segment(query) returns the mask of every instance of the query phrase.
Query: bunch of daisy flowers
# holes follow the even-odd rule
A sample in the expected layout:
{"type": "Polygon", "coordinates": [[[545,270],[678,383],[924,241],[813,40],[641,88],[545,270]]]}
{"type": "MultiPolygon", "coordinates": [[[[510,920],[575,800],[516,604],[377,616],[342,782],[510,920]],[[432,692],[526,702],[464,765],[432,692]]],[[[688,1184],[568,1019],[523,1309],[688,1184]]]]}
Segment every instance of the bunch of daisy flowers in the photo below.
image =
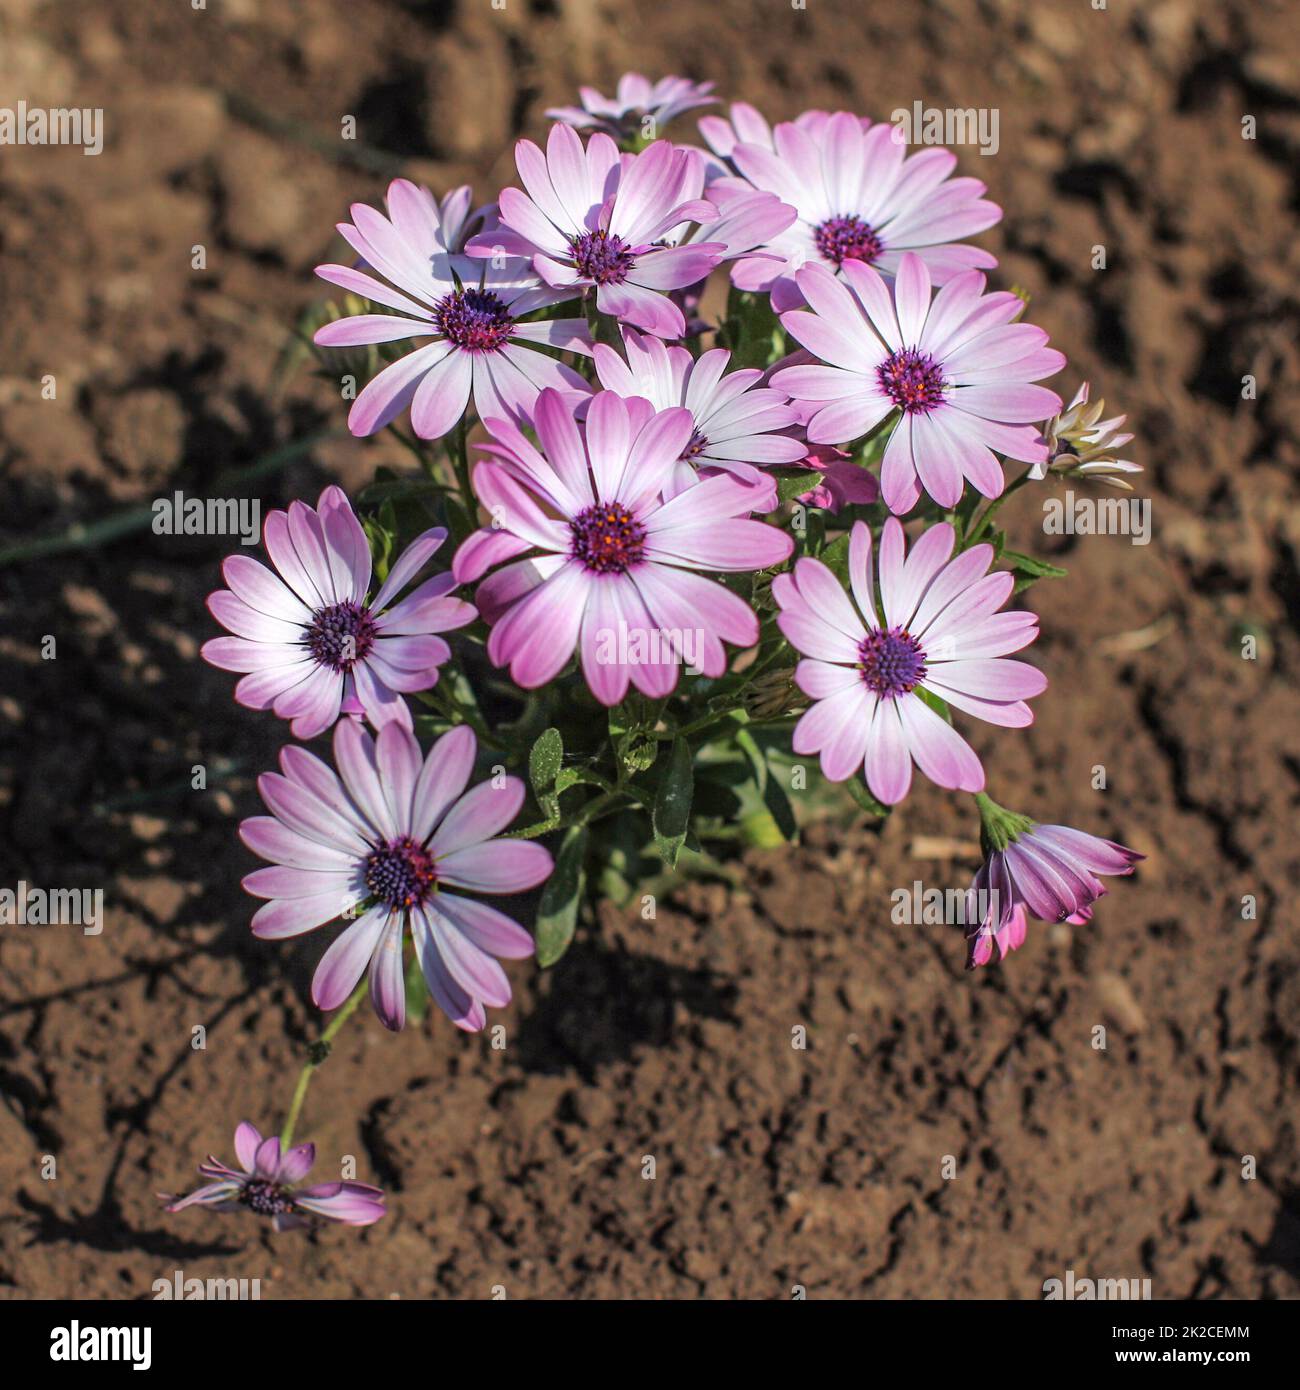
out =
{"type": "MultiPolygon", "coordinates": [[[[638,899],[677,873],[715,871],[729,844],[791,840],[818,814],[890,815],[919,777],[972,799],[987,857],[970,888],[969,965],[996,962],[1025,941],[1028,916],[1086,923],[1109,875],[1130,873],[1139,855],[1111,841],[997,806],[971,731],[1027,727],[1049,676],[1029,659],[1038,619],[1017,600],[1036,579],[1063,572],[1006,547],[998,509],[1018,488],[1139,471],[1112,451],[1130,438],[1079,390],[1067,408],[1050,383],[1067,365],[1016,294],[989,285],[997,258],[974,241],[1003,215],[945,149],[907,150],[897,130],[854,113],[811,111],[775,125],[745,103],[698,118],[700,144],[663,138],[659,128],[714,103],[709,84],[625,75],[613,99],[584,87],[580,105],[553,108],[544,142],[518,141],[515,180],[484,205],[465,187],[436,192],[397,178],[379,207],[358,201],[338,227],[343,253],[316,273],[345,296],[322,305],[312,327],[323,373],[339,383],[353,435],[392,434],[407,464],[385,463],[352,501],[336,486],[266,517],[263,561],[233,554],[208,605],[224,631],[202,649],[209,663],[239,674],[233,696],[250,709],[288,722],[292,739],[257,784],[266,810],[241,826],[243,844],[264,863],[245,877],[260,940],[323,935],[311,990],[333,1033],[367,996],[382,1025],[396,1032],[430,1000],[458,1029],[478,1031],[510,1000],[518,959],[560,960],[592,894],[638,899]],[[728,285],[716,312],[707,288],[728,285]]],[[[278,1141],[240,1127],[240,1172],[209,1159],[211,1186],[177,1203],[369,1222],[383,1207],[375,1189],[296,1190],[309,1154],[289,1141],[320,1051],[308,1060],[278,1141]]]]}

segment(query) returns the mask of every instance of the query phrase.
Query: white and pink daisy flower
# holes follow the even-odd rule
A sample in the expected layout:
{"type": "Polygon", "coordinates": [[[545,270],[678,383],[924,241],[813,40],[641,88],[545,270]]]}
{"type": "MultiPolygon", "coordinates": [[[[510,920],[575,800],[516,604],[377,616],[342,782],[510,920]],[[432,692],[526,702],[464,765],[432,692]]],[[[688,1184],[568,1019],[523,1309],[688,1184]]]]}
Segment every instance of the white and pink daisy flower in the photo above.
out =
{"type": "Polygon", "coordinates": [[[975,875],[967,897],[968,968],[975,968],[1006,956],[1025,942],[1027,913],[1047,922],[1069,922],[1080,926],[1092,918],[1092,904],[1108,892],[1098,875],[1130,875],[1145,856],[1121,845],[1066,826],[1036,824],[1026,818],[1006,818],[1025,822],[1022,828],[1009,830],[1002,848],[992,850],[975,875]]]}
{"type": "Polygon", "coordinates": [[[325,1011],[343,1004],[368,968],[371,1001],[384,1027],[400,1031],[405,1020],[403,945],[408,929],[430,994],[457,1027],[474,1032],[486,1024],[485,1006],[503,1007],[512,999],[509,982],[497,958],[519,959],[533,954],[533,938],[509,916],[464,892],[496,896],[527,891],[547,879],[554,865],[547,849],[531,840],[496,838],[516,818],[525,797],[523,782],[511,776],[467,788],[477,750],[473,731],[462,725],[436,739],[426,759],[408,729],[390,722],[372,739],[357,722],[339,723],[333,744],[338,773],[302,748],[290,744],[280,752],[281,773],[263,774],[257,786],[272,815],[244,820],[239,832],[248,849],[273,863],[244,877],[245,890],[268,901],[252,917],[253,934],[266,940],[294,937],[361,909],[325,952],[313,977],[312,998],[325,1011]]]}
{"type": "MultiPolygon", "coordinates": [[[[777,313],[797,306],[802,300],[794,274],[805,264],[819,264],[838,275],[849,262],[871,265],[888,276],[896,274],[904,253],[920,254],[937,285],[967,270],[996,266],[996,259],[986,251],[959,242],[999,221],[1001,208],[983,198],[985,184],[971,177],[949,178],[957,163],[950,151],[932,147],[908,156],[895,126],[865,123],[853,114],[809,112],[798,121],[776,125],[770,139],[732,143],[726,157],[753,186],[773,193],[797,210],[797,219],[788,229],[733,267],[732,280],[740,289],[769,290],[777,313]]],[[[727,133],[719,126],[705,131],[716,151],[727,147],[727,133]]]]}
{"type": "Polygon", "coordinates": [[[315,1162],[315,1145],[308,1142],[283,1151],[278,1137],[264,1138],[256,1127],[246,1120],[237,1127],[233,1142],[240,1169],[231,1168],[212,1155],[197,1167],[202,1175],[214,1180],[184,1197],[170,1200],[164,1210],[174,1213],[196,1205],[222,1213],[241,1209],[270,1218],[277,1232],[304,1226],[314,1217],[349,1225],[362,1226],[373,1224],[386,1214],[385,1195],[380,1188],[350,1180],[298,1186],[315,1162]]]}
{"type": "Polygon", "coordinates": [[[1047,344],[1046,331],[1015,320],[1024,303],[1012,293],[985,294],[985,276],[973,270],[950,280],[931,301],[931,278],[924,260],[908,253],[891,285],[866,264],[845,261],[840,280],[821,266],[805,266],[797,278],[811,310],[782,314],[785,330],[826,365],[797,365],[774,373],[773,384],[809,410],[807,432],[812,443],[843,443],[858,439],[897,412],[881,462],[883,500],[895,514],[910,511],[924,491],[946,509],[960,501],[966,478],[987,498],[1001,495],[1005,479],[996,453],[1030,464],[1045,460],[1048,451],[1037,424],[1060,410],[1060,396],[1046,387],[1030,384],[1063,368],[1066,358],[1047,344]]]}
{"type": "Polygon", "coordinates": [[[523,688],[534,689],[557,676],[577,648],[586,682],[598,700],[611,707],[623,699],[630,685],[654,698],[674,691],[683,661],[713,678],[726,671],[725,641],[745,648],[758,641],[759,623],[748,603],[698,571],[756,571],[784,562],[794,547],[789,535],[751,517],[757,488],[728,472],[697,481],[667,499],[663,498],[696,427],[687,408],[655,410],[648,400],[602,391],[593,396],[581,427],[558,392],[540,395],[534,421],[539,448],[508,422],[488,422],[493,460],[479,463],[474,475],[475,494],[492,515],[493,524],[465,540],[454,559],[453,572],[461,582],[471,582],[502,561],[510,561],[479,585],[475,601],[492,628],[487,655],[523,688]]]}
{"type": "Polygon", "coordinates": [[[368,599],[372,571],[369,542],[342,489],[332,485],[323,491],[315,509],[300,501],[266,515],[264,541],[276,575],[247,555],[231,555],[222,564],[228,589],[215,590],[206,601],[212,614],[232,635],[208,640],[200,650],[205,660],[221,669],[245,673],[234,689],[238,703],[292,720],[293,735],[306,740],[326,731],[341,714],[364,716],[376,727],[394,720],[409,728],[412,718],[402,694],[432,688],[451,650],[439,634],[460,628],[476,618],[474,606],[450,595],[456,582],[447,572],[431,578],[398,603],[398,595],[432,557],[448,534],[440,527],[424,532],[397,558],[376,594],[368,599]]]}
{"type": "Polygon", "coordinates": [[[1015,580],[1011,572],[986,573],[994,554],[991,545],[977,545],[951,559],[956,533],[946,522],[928,528],[905,557],[904,532],[896,517],[889,517],[882,531],[878,569],[883,622],[878,612],[873,579],[871,530],[859,520],[850,531],[849,571],[852,602],[827,565],[807,556],[772,582],[782,633],[804,657],[796,669],[795,682],[814,702],[795,727],[792,746],[798,754],[819,753],[822,771],[830,781],[843,781],[862,768],[870,793],[887,806],[901,801],[910,789],[913,762],[939,787],[976,792],[985,786],[982,763],[963,737],[918,694],[925,691],[957,709],[1000,726],[1021,727],[1033,722],[1026,700],[1044,691],[1047,679],[1034,666],[1004,658],[1031,643],[1037,635],[1037,616],[1028,612],[996,612],[1011,594],[1015,580]]]}
{"type": "Polygon", "coordinates": [[[629,72],[620,77],[614,98],[609,98],[590,86],[579,87],[582,105],[548,108],[545,113],[548,118],[578,129],[599,129],[616,139],[638,135],[648,118],[653,123],[654,133],[674,118],[689,110],[716,103],[712,82],[696,83],[680,76],[667,76],[653,83],[642,74],[629,72]]]}
{"type": "Polygon", "coordinates": [[[732,354],[723,349],[710,349],[695,359],[685,347],[665,345],[662,340],[623,329],[626,360],[608,345],[598,344],[594,352],[596,369],[601,385],[623,397],[644,397],[659,411],[680,406],[692,414],[693,431],[674,478],[675,488],[693,483],[696,470],[720,469],[740,475],[747,483],[765,486],[771,497],[770,511],[776,504],[774,485],[749,465],[791,464],[805,458],[807,444],[783,432],[799,424],[783,393],[759,384],[764,374],[759,368],[725,372],[732,354]]]}
{"type": "Polygon", "coordinates": [[[517,168],[526,191],[504,188],[499,201],[500,228],[482,231],[466,244],[471,256],[525,255],[545,283],[570,295],[595,290],[597,309],[661,337],[681,337],[685,330],[684,316],[667,294],[704,280],[726,251],[725,244],[706,241],[673,246],[664,243],[683,223],[716,221],[718,209],[706,199],[691,196],[690,190],[703,185],[699,154],[658,140],[637,155],[621,155],[612,138],[597,131],[585,146],[571,127],[559,123],[551,128],[545,154],[528,139],[516,145],[517,168]]]}
{"type": "Polygon", "coordinates": [[[360,437],[378,432],[409,407],[413,431],[425,440],[443,436],[460,420],[472,395],[478,415],[526,419],[539,390],[545,386],[584,389],[582,376],[537,348],[544,347],[589,353],[591,338],[584,318],[561,318],[527,321],[527,315],[576,296],[578,289],[545,285],[522,257],[502,257],[486,265],[463,254],[465,232],[484,223],[485,212],[471,213],[469,187],[456,188],[439,205],[428,190],[399,178],[390,185],[386,201],[389,217],[364,204],[352,205],[353,223],[339,223],[339,230],[368,267],[386,278],[387,284],[360,269],[333,264],[317,266],[316,275],[396,314],[369,313],[336,319],[317,330],[313,341],[325,347],[348,347],[425,338],[432,340],[385,367],[360,391],[349,412],[349,429],[360,437]]]}

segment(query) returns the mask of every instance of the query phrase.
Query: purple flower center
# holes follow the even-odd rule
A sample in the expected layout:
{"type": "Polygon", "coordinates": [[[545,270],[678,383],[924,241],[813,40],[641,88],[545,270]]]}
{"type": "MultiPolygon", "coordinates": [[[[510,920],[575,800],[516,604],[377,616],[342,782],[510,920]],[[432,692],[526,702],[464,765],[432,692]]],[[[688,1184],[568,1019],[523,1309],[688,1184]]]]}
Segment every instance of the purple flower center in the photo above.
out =
{"type": "Polygon", "coordinates": [[[814,232],[814,240],[818,251],[824,259],[833,263],[837,268],[847,259],[859,260],[869,265],[874,263],[884,250],[884,243],[876,231],[867,223],[855,215],[833,217],[820,224],[814,232]]]}
{"type": "Polygon", "coordinates": [[[306,643],[316,661],[334,671],[347,673],[357,661],[363,660],[373,646],[377,633],[376,625],[367,608],[349,600],[317,610],[307,631],[306,643]]]}
{"type": "Polygon", "coordinates": [[[427,849],[408,835],[374,848],[364,861],[364,875],[366,883],[373,895],[392,909],[406,908],[421,904],[436,890],[437,878],[434,859],[427,849]]]}
{"type": "Polygon", "coordinates": [[[882,389],[906,414],[927,413],[943,402],[946,383],[942,374],[942,367],[930,354],[922,353],[914,348],[904,348],[890,354],[877,368],[877,378],[882,389]]]}
{"type": "Polygon", "coordinates": [[[680,458],[686,461],[693,461],[709,446],[709,439],[696,429],[680,458]]]}
{"type": "Polygon", "coordinates": [[[910,692],[920,683],[926,672],[926,655],[917,639],[898,626],[887,629],[872,628],[859,644],[859,668],[863,682],[881,698],[896,698],[910,692]]]}
{"type": "Polygon", "coordinates": [[[499,349],[507,341],[515,324],[506,306],[497,294],[487,290],[471,289],[458,291],[443,297],[435,307],[435,319],[443,334],[454,344],[469,351],[484,352],[499,349]]]}
{"type": "Polygon", "coordinates": [[[622,573],[642,558],[646,536],[645,527],[618,501],[590,506],[569,522],[572,536],[572,554],[590,570],[599,573],[622,573]]]}
{"type": "Polygon", "coordinates": [[[258,1179],[247,1181],[243,1186],[238,1201],[260,1215],[273,1216],[294,1211],[294,1204],[288,1190],[274,1183],[258,1179]]]}
{"type": "Polygon", "coordinates": [[[623,239],[604,230],[597,230],[574,237],[570,240],[570,251],[579,274],[598,285],[622,284],[635,263],[631,248],[623,239]]]}

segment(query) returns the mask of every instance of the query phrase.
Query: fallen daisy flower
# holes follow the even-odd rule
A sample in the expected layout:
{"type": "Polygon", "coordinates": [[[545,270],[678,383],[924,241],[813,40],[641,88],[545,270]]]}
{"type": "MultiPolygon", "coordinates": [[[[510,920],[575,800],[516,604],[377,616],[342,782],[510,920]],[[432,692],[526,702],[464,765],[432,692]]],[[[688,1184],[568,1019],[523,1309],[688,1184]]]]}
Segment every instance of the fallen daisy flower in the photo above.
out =
{"type": "Polygon", "coordinates": [[[312,1217],[359,1227],[372,1224],[386,1215],[385,1196],[380,1188],[353,1181],[332,1181],[304,1187],[297,1186],[313,1166],[316,1146],[309,1142],[282,1151],[279,1137],[264,1138],[255,1126],[246,1121],[239,1124],[233,1140],[239,1169],[232,1169],[211,1155],[197,1167],[200,1173],[213,1181],[184,1197],[167,1201],[166,1210],[174,1213],[196,1205],[224,1213],[243,1209],[271,1219],[276,1230],[281,1231],[309,1224],[312,1217]]]}

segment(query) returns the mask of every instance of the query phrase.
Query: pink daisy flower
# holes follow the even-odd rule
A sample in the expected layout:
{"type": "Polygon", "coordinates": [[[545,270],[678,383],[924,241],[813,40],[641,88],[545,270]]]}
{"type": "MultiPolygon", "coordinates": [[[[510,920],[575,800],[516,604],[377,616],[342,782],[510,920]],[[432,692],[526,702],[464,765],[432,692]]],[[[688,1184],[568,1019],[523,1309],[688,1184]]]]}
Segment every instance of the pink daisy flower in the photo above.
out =
{"type": "Polygon", "coordinates": [[[318,276],[398,314],[367,313],[334,320],[316,331],[314,342],[326,347],[348,347],[425,338],[432,340],[382,369],[358,395],[349,412],[349,429],[357,436],[373,435],[410,407],[412,427],[420,438],[440,438],[460,420],[472,394],[479,416],[527,418],[538,391],[545,386],[584,389],[583,377],[537,348],[546,347],[589,353],[591,336],[582,317],[525,321],[528,314],[575,296],[577,289],[544,285],[524,258],[506,256],[486,265],[462,253],[465,231],[484,222],[484,212],[469,213],[469,187],[457,188],[438,205],[428,190],[399,178],[390,184],[386,201],[389,217],[364,204],[352,205],[353,223],[340,223],[338,229],[368,267],[384,276],[388,284],[358,269],[329,263],[315,268],[318,276]]]}
{"type": "Polygon", "coordinates": [[[706,241],[677,246],[662,244],[683,223],[715,220],[718,210],[706,199],[689,197],[688,190],[703,183],[698,154],[658,140],[638,155],[621,156],[613,139],[602,133],[593,134],[585,147],[569,125],[552,126],[545,154],[529,140],[516,144],[517,167],[527,193],[509,187],[500,194],[501,228],[478,233],[466,246],[471,256],[526,255],[545,283],[570,295],[595,289],[597,309],[661,337],[680,337],[686,328],[682,313],[666,294],[704,280],[725,252],[725,245],[706,241]]]}
{"type": "Polygon", "coordinates": [[[517,777],[482,783],[466,792],[476,753],[474,732],[461,725],[436,740],[426,759],[409,730],[390,722],[372,739],[357,722],[344,720],[334,731],[334,755],[339,774],[302,748],[291,744],[280,752],[281,773],[263,774],[257,786],[272,815],[245,820],[239,830],[246,847],[273,864],[245,876],[242,886],[254,896],[269,899],[251,919],[254,936],[280,940],[304,933],[363,908],[326,950],[312,980],[312,1000],[326,1011],[345,1002],[368,967],[372,1005],[385,1028],[401,1030],[405,1020],[403,945],[408,929],[430,994],[457,1026],[472,1032],[485,1026],[485,1005],[504,1007],[511,999],[510,985],[497,958],[525,958],[534,952],[532,937],[508,916],[463,892],[497,895],[524,892],[548,878],[553,862],[547,849],[531,840],[494,838],[514,820],[524,801],[524,786],[517,777]]]}
{"type": "Polygon", "coordinates": [[[843,781],[861,767],[872,795],[889,806],[903,800],[910,788],[913,762],[939,787],[976,792],[985,785],[982,763],[966,741],[917,692],[926,691],[959,710],[1000,726],[1021,727],[1033,721],[1025,700],[1042,692],[1048,682],[1036,668],[1004,657],[1035,640],[1038,617],[1028,612],[995,612],[1010,595],[1015,581],[1011,572],[986,573],[993,556],[991,545],[977,545],[951,559],[956,534],[948,523],[932,526],[919,538],[906,559],[903,526],[891,516],[882,531],[878,569],[883,623],[877,610],[872,570],[872,536],[865,523],[857,521],[851,531],[849,565],[853,603],[827,566],[812,558],[800,558],[793,572],[778,575],[772,585],[781,632],[804,657],[796,669],[795,682],[814,702],[794,730],[793,749],[798,754],[820,753],[821,770],[831,781],[843,781]]]}
{"type": "Polygon", "coordinates": [[[176,1212],[195,1205],[221,1212],[245,1209],[257,1215],[271,1217],[275,1229],[281,1231],[308,1224],[311,1216],[358,1227],[372,1224],[386,1215],[385,1196],[382,1189],[354,1181],[336,1181],[298,1188],[315,1161],[315,1146],[310,1143],[298,1145],[283,1153],[278,1137],[263,1138],[255,1126],[246,1121],[238,1126],[233,1140],[239,1169],[232,1169],[211,1155],[198,1166],[200,1173],[214,1181],[184,1197],[170,1201],[164,1210],[176,1212]]]}
{"type": "Polygon", "coordinates": [[[694,433],[694,420],[685,407],[656,411],[647,400],[604,391],[594,395],[581,428],[558,393],[542,392],[535,415],[538,448],[508,422],[488,422],[495,459],[477,465],[474,490],[494,522],[462,543],[452,566],[459,581],[472,581],[501,561],[511,561],[480,584],[475,600],[492,629],[487,655],[526,690],[554,679],[577,648],[586,682],[598,700],[612,707],[624,698],[630,683],[654,698],[674,691],[682,661],[715,678],[727,669],[723,641],[746,647],[758,641],[758,620],[746,602],[696,571],[756,571],[785,561],[794,547],[789,535],[749,516],[755,505],[755,487],[727,472],[690,484],[665,501],[664,494],[694,433]]]}
{"type": "Polygon", "coordinates": [[[1025,827],[1009,837],[1002,849],[993,849],[975,875],[967,899],[968,968],[976,968],[995,959],[1001,959],[1024,943],[1027,912],[1044,921],[1081,924],[1091,919],[1093,904],[1108,891],[1097,875],[1129,875],[1145,856],[1118,844],[1066,826],[1034,824],[1026,819],[1025,827]]]}
{"type": "Polygon", "coordinates": [[[600,129],[616,139],[638,134],[647,118],[654,122],[655,131],[685,111],[715,103],[712,82],[696,83],[682,77],[669,76],[652,83],[640,73],[626,73],[620,78],[614,98],[608,98],[592,87],[584,86],[579,89],[582,105],[548,108],[545,113],[547,117],[578,129],[600,129]]]}
{"type": "Polygon", "coordinates": [[[812,310],[782,314],[786,331],[827,365],[795,365],[773,374],[773,384],[809,408],[808,439],[823,444],[856,440],[897,412],[881,463],[883,499],[894,513],[905,513],[918,502],[922,489],[945,509],[957,505],[967,478],[986,498],[999,496],[1004,486],[1003,470],[994,452],[1031,464],[1045,459],[1047,447],[1036,424],[1058,412],[1061,398],[1048,388],[1030,384],[1063,368],[1066,358],[1047,345],[1047,333],[1033,325],[1014,322],[1024,303],[1011,293],[984,294],[985,277],[974,270],[951,279],[931,301],[931,277],[924,260],[905,254],[892,286],[865,264],[845,262],[841,280],[822,267],[810,265],[798,273],[799,286],[812,310]]]}
{"type": "Polygon", "coordinates": [[[233,635],[208,640],[200,650],[205,660],[222,669],[245,673],[234,689],[237,702],[291,720],[294,737],[309,740],[330,727],[341,714],[365,716],[376,728],[392,720],[411,728],[411,714],[401,695],[431,688],[438,680],[438,667],[450,659],[450,646],[437,634],[461,628],[477,616],[472,605],[451,596],[456,581],[446,572],[427,580],[400,602],[393,602],[436,552],[448,534],[440,527],[424,532],[399,556],[373,598],[367,598],[371,577],[371,555],[367,538],[342,489],[331,485],[322,492],[315,510],[299,500],[266,516],[263,540],[277,575],[247,555],[231,555],[222,564],[228,589],[215,590],[206,601],[213,616],[233,635]]]}
{"type": "Polygon", "coordinates": [[[771,505],[758,510],[771,510],[776,504],[774,484],[748,465],[791,464],[804,458],[808,446],[792,436],[775,432],[792,429],[798,422],[783,393],[761,385],[762,370],[746,369],[725,373],[731,354],[723,349],[711,349],[695,359],[685,347],[665,345],[662,340],[624,328],[623,338],[626,360],[608,345],[597,345],[594,356],[600,384],[623,397],[642,397],[658,411],[680,406],[690,412],[694,428],[674,476],[674,489],[694,482],[696,469],[723,469],[770,493],[771,505]]]}
{"type": "MultiPolygon", "coordinates": [[[[937,285],[967,270],[996,266],[995,258],[981,249],[956,243],[993,225],[1001,216],[1000,207],[984,199],[985,185],[972,177],[949,179],[957,160],[949,151],[932,147],[908,156],[895,126],[866,124],[857,116],[842,112],[822,119],[824,113],[807,113],[799,122],[778,124],[768,144],[739,142],[728,151],[729,160],[754,187],[770,191],[797,210],[798,219],[750,260],[740,260],[732,270],[733,283],[745,290],[771,290],[773,307],[780,313],[802,302],[795,274],[804,264],[820,264],[836,274],[850,261],[870,265],[891,276],[897,273],[903,253],[919,253],[937,285]]],[[[714,129],[713,136],[725,143],[723,132],[714,129]]]]}

